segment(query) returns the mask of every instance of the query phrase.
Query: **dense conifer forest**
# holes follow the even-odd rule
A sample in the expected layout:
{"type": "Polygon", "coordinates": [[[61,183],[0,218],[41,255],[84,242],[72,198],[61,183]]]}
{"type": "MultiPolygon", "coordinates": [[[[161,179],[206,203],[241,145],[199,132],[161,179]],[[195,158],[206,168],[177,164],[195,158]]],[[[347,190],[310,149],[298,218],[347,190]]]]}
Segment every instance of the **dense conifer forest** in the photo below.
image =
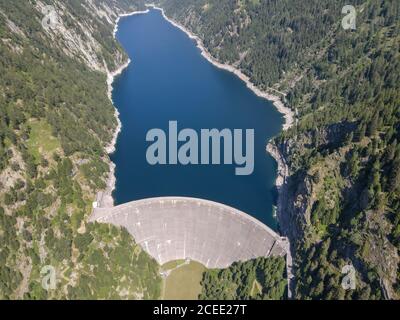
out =
{"type": "Polygon", "coordinates": [[[218,270],[208,270],[204,272],[202,283],[202,292],[199,298],[206,300],[253,300],[251,299],[278,300],[287,298],[286,262],[284,257],[271,257],[269,258],[260,258],[244,262],[236,262],[226,269],[218,270]]]}

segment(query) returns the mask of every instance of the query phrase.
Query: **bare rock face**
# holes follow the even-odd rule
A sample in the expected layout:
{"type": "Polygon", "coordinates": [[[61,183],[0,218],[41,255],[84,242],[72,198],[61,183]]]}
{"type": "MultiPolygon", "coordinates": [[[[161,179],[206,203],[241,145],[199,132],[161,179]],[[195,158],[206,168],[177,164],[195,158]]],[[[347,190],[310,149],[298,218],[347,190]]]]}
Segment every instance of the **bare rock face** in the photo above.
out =
{"type": "MultiPolygon", "coordinates": [[[[50,37],[52,45],[56,46],[64,51],[64,53],[71,57],[81,61],[94,71],[99,71],[105,73],[109,70],[113,70],[127,60],[125,53],[120,48],[109,44],[113,41],[113,37],[112,30],[117,18],[120,13],[126,12],[130,8],[121,8],[115,3],[111,6],[108,0],[101,2],[89,0],[81,1],[79,8],[72,8],[70,4],[67,4],[61,1],[56,1],[53,7],[57,16],[57,23],[53,26],[46,29],[47,36],[50,37]],[[79,17],[75,12],[79,10],[79,17]]],[[[38,17],[44,19],[46,11],[46,4],[38,0],[35,7],[38,12],[38,17]]]]}

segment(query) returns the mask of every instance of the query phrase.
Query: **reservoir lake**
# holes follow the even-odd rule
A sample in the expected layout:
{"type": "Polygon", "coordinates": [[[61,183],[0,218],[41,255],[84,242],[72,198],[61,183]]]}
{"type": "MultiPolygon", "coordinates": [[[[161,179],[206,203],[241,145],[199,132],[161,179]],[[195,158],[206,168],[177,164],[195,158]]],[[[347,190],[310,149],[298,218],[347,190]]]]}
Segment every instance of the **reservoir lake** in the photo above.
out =
{"type": "Polygon", "coordinates": [[[113,195],[116,204],[147,198],[165,196],[185,196],[206,199],[222,203],[246,212],[276,230],[276,220],[273,216],[273,207],[276,197],[274,184],[276,177],[277,164],[265,149],[268,141],[282,130],[283,117],[270,102],[257,96],[235,75],[227,71],[219,69],[206,60],[202,55],[194,40],[164,19],[160,11],[153,9],[146,14],[140,14],[121,18],[116,37],[133,62],[113,82],[113,101],[120,114],[122,130],[118,137],[115,153],[111,154],[111,159],[116,165],[116,188],[113,195]],[[200,129],[255,129],[254,171],[252,175],[244,176],[235,175],[236,164],[228,165],[149,165],[146,159],[146,150],[153,143],[145,141],[148,130],[159,128],[168,133],[169,121],[178,121],[178,131],[187,128],[194,129],[200,136],[200,129]]]}

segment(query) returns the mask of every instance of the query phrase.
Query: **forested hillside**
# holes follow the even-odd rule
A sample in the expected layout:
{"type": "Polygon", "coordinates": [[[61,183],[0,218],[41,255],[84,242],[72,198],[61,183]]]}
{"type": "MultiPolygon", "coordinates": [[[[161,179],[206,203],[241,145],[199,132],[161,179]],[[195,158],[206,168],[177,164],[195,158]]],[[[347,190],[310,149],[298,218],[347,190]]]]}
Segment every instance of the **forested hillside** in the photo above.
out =
{"type": "Polygon", "coordinates": [[[284,257],[270,257],[268,258],[259,258],[245,262],[236,262],[226,269],[218,270],[208,270],[204,272],[202,282],[202,292],[199,298],[206,300],[250,300],[254,299],[275,300],[285,299],[287,296],[287,278],[285,269],[286,265],[284,257]]]}
{"type": "Polygon", "coordinates": [[[0,0],[0,244],[0,299],[13,298],[43,299],[52,298],[158,298],[160,283],[157,263],[141,250],[126,232],[114,227],[87,223],[96,192],[105,186],[109,160],[103,149],[111,140],[116,124],[113,107],[107,96],[107,70],[113,70],[126,61],[125,55],[113,38],[112,32],[117,13],[143,9],[142,1],[114,0],[16,1],[0,0]],[[42,10],[46,4],[53,5],[60,18],[56,28],[44,29],[41,23],[44,17],[42,10]],[[41,270],[45,266],[55,267],[57,283],[55,290],[43,290],[41,270]]]}
{"type": "Polygon", "coordinates": [[[165,8],[167,15],[185,26],[201,37],[210,53],[220,60],[238,66],[259,88],[283,92],[285,102],[297,115],[296,125],[275,139],[275,143],[286,161],[290,174],[281,190],[279,213],[282,231],[291,238],[296,264],[295,297],[305,299],[395,299],[400,297],[399,251],[400,247],[400,114],[400,54],[400,2],[396,0],[367,0],[352,1],[357,13],[355,30],[344,30],[341,25],[343,17],[342,8],[348,2],[336,0],[317,1],[291,0],[187,0],[161,0],[160,5],[165,8]],[[356,273],[356,289],[347,291],[342,288],[342,268],[346,265],[354,266],[356,273]]]}

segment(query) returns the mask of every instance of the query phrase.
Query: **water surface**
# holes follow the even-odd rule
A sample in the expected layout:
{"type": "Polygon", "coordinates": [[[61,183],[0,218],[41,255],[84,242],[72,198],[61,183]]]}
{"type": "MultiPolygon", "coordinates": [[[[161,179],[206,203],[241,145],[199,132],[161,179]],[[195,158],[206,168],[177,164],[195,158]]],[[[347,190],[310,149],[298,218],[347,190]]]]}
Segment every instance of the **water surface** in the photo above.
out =
{"type": "Polygon", "coordinates": [[[278,134],[282,127],[283,119],[269,101],[257,97],[241,80],[231,73],[217,68],[204,59],[196,45],[186,34],[166,21],[158,10],[152,10],[147,14],[125,17],[120,20],[117,38],[133,62],[114,83],[113,100],[119,111],[123,128],[117,142],[116,151],[111,157],[116,166],[116,189],[113,195],[117,204],[145,198],[163,196],[183,196],[203,198],[223,203],[239,209],[255,217],[275,229],[276,222],[272,215],[272,206],[274,202],[274,181],[276,177],[276,163],[266,151],[266,145],[269,139],[278,134]],[[202,129],[255,129],[255,172],[249,176],[235,176],[235,165],[208,165],[186,166],[178,165],[150,166],[146,160],[146,151],[150,143],[146,142],[146,134],[150,129],[160,128],[168,132],[168,121],[178,121],[178,129],[192,128],[198,132],[202,129]]]}

